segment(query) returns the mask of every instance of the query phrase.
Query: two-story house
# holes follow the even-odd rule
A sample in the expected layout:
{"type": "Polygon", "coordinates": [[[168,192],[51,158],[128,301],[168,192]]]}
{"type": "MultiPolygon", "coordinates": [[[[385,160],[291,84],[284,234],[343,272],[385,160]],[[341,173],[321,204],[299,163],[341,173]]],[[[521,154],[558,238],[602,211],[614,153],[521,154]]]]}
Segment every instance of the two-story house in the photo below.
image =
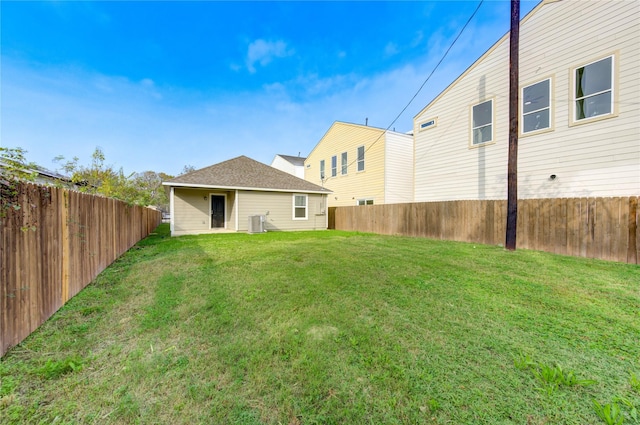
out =
{"type": "MultiPolygon", "coordinates": [[[[519,115],[518,198],[598,197],[635,196],[640,194],[640,29],[640,8],[637,1],[598,1],[544,0],[521,21],[519,47],[519,115]]],[[[509,37],[507,33],[414,118],[415,150],[415,202],[476,199],[506,199],[509,127],[509,37]]]]}
{"type": "Polygon", "coordinates": [[[362,125],[340,122],[335,122],[317,144],[308,156],[304,163],[305,180],[329,189],[333,192],[329,197],[329,206],[345,206],[413,202],[413,137],[410,135],[362,125]]]}

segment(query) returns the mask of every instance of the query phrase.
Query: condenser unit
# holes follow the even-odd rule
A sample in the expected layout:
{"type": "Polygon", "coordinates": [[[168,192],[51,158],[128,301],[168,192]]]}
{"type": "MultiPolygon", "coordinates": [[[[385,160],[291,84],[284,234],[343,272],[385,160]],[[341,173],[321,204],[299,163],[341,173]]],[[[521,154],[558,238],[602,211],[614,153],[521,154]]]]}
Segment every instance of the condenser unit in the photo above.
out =
{"type": "Polygon", "coordinates": [[[265,232],[264,225],[265,219],[265,215],[253,215],[248,217],[248,233],[252,234],[257,233],[261,233],[265,232]]]}

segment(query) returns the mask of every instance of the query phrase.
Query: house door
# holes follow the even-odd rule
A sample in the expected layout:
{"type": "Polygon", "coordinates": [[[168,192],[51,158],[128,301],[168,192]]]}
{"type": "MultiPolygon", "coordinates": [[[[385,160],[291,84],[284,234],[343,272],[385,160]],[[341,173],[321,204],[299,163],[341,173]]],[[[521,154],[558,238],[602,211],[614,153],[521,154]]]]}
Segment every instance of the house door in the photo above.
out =
{"type": "Polygon", "coordinates": [[[225,228],[225,196],[221,195],[211,195],[211,228],[225,228]]]}

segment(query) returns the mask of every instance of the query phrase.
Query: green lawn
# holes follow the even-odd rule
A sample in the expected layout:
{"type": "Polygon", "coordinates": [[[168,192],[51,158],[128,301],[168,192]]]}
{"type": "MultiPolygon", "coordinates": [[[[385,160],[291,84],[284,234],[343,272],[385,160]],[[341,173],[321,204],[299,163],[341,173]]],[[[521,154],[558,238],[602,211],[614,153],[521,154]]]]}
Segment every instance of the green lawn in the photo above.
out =
{"type": "Polygon", "coordinates": [[[164,224],[156,232],[126,253],[23,343],[10,351],[0,362],[0,423],[340,424],[606,424],[597,414],[594,399],[601,407],[601,415],[618,413],[624,424],[638,423],[640,404],[640,267],[529,251],[508,252],[499,247],[335,231],[287,233],[206,235],[170,238],[164,224]]]}

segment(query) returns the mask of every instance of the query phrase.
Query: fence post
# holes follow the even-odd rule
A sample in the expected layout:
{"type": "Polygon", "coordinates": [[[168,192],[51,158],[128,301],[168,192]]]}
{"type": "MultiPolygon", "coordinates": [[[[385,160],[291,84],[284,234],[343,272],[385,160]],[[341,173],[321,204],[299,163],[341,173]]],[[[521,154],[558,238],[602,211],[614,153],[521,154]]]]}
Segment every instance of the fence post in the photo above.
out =
{"type": "Polygon", "coordinates": [[[637,230],[639,214],[638,213],[638,197],[630,197],[628,203],[629,214],[628,215],[628,237],[627,262],[633,264],[639,264],[638,251],[638,235],[637,230]]]}

